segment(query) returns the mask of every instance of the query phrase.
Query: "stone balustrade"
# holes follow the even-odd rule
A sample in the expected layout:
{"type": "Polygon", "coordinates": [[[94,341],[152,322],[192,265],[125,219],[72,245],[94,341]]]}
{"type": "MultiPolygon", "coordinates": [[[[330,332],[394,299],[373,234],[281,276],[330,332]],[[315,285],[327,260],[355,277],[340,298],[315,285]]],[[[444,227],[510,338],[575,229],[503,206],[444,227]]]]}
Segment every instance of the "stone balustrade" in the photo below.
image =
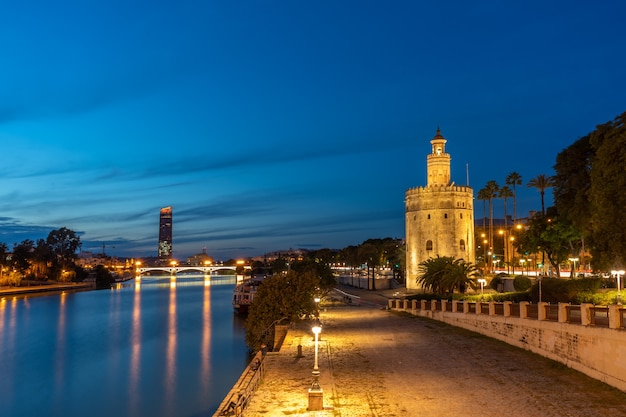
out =
{"type": "Polygon", "coordinates": [[[467,329],[531,351],[559,362],[626,392],[626,308],[620,305],[598,306],[591,304],[572,305],[568,303],[551,304],[543,302],[535,304],[527,302],[513,303],[508,301],[502,302],[479,302],[452,300],[424,300],[390,299],[388,303],[389,309],[429,318],[467,329]]]}

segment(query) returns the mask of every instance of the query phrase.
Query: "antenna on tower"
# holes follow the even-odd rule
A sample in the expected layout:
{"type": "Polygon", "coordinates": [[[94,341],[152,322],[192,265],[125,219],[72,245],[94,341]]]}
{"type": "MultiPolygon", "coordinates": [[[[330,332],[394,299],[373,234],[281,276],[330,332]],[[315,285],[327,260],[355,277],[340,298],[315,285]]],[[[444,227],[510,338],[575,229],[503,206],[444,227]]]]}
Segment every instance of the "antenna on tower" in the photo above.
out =
{"type": "Polygon", "coordinates": [[[469,178],[469,165],[470,164],[466,163],[466,185],[468,186],[470,185],[469,178]]]}

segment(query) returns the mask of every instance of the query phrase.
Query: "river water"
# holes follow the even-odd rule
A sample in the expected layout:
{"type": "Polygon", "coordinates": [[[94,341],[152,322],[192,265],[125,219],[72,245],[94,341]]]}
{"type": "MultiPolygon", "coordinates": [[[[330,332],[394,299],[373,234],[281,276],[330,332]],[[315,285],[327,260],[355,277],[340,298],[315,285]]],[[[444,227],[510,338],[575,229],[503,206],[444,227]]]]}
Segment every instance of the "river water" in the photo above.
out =
{"type": "Polygon", "coordinates": [[[235,276],[179,276],[172,280],[168,277],[144,277],[139,281],[130,281],[114,289],[18,298],[4,298],[0,300],[0,417],[38,416],[143,417],[176,416],[211,416],[247,365],[248,357],[242,319],[233,314],[231,302],[235,281],[235,276]]]}

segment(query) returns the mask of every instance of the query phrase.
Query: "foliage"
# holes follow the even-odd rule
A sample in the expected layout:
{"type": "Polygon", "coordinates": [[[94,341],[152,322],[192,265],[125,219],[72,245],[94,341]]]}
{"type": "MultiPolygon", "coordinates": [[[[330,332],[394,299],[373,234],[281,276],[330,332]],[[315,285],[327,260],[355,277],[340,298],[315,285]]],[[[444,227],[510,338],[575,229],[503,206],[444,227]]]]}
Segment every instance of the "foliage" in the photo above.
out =
{"type": "Polygon", "coordinates": [[[626,112],[613,121],[597,127],[590,137],[590,143],[595,152],[591,173],[591,186],[589,195],[592,217],[592,243],[591,248],[593,265],[597,268],[604,269],[622,268],[626,263],[626,216],[624,208],[626,207],[626,176],[624,170],[626,163],[626,112]]]}
{"type": "Polygon", "coordinates": [[[493,290],[497,291],[499,288],[500,284],[502,284],[502,280],[501,276],[497,275],[491,279],[489,283],[489,287],[493,290]]]}
{"type": "Polygon", "coordinates": [[[478,274],[476,267],[472,264],[461,259],[456,259],[452,257],[444,257],[438,256],[422,262],[418,267],[418,272],[417,283],[436,294],[448,295],[453,293],[455,289],[463,293],[468,285],[475,285],[474,279],[478,274]]]}
{"type": "Polygon", "coordinates": [[[591,216],[589,200],[589,194],[591,186],[591,168],[594,151],[590,143],[590,137],[588,135],[578,140],[558,154],[556,159],[553,196],[554,194],[554,204],[561,216],[582,231],[590,229],[591,216]]]}
{"type": "Polygon", "coordinates": [[[257,350],[263,342],[269,346],[273,345],[273,326],[282,321],[295,322],[301,319],[317,315],[317,307],[314,299],[322,294],[334,285],[334,279],[327,265],[308,260],[300,262],[295,262],[288,273],[275,274],[265,279],[259,287],[249,311],[245,325],[246,329],[246,341],[251,350],[257,350]]]}
{"type": "Polygon", "coordinates": [[[531,288],[532,284],[531,280],[526,276],[520,275],[518,275],[514,277],[513,285],[516,291],[520,292],[529,290],[531,288]]]}
{"type": "Polygon", "coordinates": [[[96,270],[96,289],[106,289],[110,288],[115,281],[114,277],[108,269],[102,265],[97,265],[96,270]]]}
{"type": "Polygon", "coordinates": [[[514,223],[517,219],[517,207],[516,192],[516,188],[518,185],[522,185],[522,178],[520,174],[514,171],[507,175],[505,182],[508,185],[512,187],[513,200],[514,208],[514,218],[513,216],[514,223]]]}
{"type": "Polygon", "coordinates": [[[576,227],[583,238],[592,255],[592,267],[596,270],[608,270],[626,265],[626,215],[624,211],[626,204],[626,195],[623,191],[626,187],[626,176],[623,169],[626,164],[626,113],[622,113],[612,121],[599,126],[588,135],[578,140],[557,155],[554,182],[554,199],[555,205],[564,218],[576,227]]]}
{"type": "Polygon", "coordinates": [[[551,177],[544,174],[539,174],[537,177],[533,178],[527,183],[527,187],[532,188],[536,188],[540,192],[541,198],[541,205],[542,209],[540,213],[545,214],[545,191],[550,188],[554,186],[554,179],[551,177]]]}
{"type": "MultiPolygon", "coordinates": [[[[602,280],[598,278],[568,279],[547,278],[543,278],[541,281],[542,296],[541,301],[548,302],[561,302],[578,304],[582,300],[587,300],[591,298],[590,294],[597,294],[602,284],[602,280]]],[[[535,302],[539,301],[539,280],[533,286],[531,290],[532,300],[535,302]]]]}
{"type": "Polygon", "coordinates": [[[560,272],[560,264],[566,260],[571,253],[579,253],[581,239],[579,231],[569,223],[560,219],[554,208],[549,208],[547,215],[537,214],[528,221],[527,228],[519,234],[513,244],[520,253],[535,253],[540,252],[545,253],[550,263],[558,275],[560,272]]]}

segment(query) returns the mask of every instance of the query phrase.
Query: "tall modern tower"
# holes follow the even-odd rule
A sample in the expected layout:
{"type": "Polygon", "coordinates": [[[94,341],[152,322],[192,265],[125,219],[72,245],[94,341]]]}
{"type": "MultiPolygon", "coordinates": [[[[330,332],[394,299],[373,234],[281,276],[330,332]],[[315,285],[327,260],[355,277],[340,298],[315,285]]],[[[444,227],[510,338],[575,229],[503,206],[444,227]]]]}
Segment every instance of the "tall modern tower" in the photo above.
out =
{"type": "Polygon", "coordinates": [[[160,209],[159,235],[158,250],[158,256],[159,260],[168,260],[172,258],[172,207],[168,206],[160,209]]]}
{"type": "Polygon", "coordinates": [[[451,182],[450,157],[445,148],[446,140],[437,128],[436,134],[431,141],[431,153],[427,155],[427,186],[408,189],[405,196],[406,258],[406,285],[408,289],[420,288],[416,282],[419,271],[419,263],[438,256],[447,256],[475,263],[473,200],[473,190],[468,186],[458,186],[451,182]]]}

